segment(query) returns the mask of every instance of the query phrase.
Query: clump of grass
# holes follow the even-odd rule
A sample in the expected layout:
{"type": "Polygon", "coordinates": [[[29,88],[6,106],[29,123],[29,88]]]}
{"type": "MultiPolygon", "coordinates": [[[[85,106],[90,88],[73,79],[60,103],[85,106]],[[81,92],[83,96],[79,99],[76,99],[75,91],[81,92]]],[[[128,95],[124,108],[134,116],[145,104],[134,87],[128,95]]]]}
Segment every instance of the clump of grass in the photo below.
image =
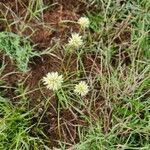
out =
{"type": "Polygon", "coordinates": [[[27,39],[19,36],[19,35],[9,32],[1,32],[0,35],[0,51],[1,51],[5,54],[9,56],[14,62],[17,66],[20,71],[24,72],[28,71],[28,67],[29,59],[35,55],[34,51],[33,53],[33,48],[30,43],[27,39]]]}
{"type": "Polygon", "coordinates": [[[26,112],[25,108],[23,106],[19,107],[16,107],[12,105],[10,101],[4,98],[0,97],[0,149],[11,149],[22,150],[37,149],[41,147],[41,149],[44,145],[42,141],[39,137],[36,137],[30,136],[31,129],[33,132],[33,128],[34,124],[31,124],[32,113],[28,111],[26,112]]]}

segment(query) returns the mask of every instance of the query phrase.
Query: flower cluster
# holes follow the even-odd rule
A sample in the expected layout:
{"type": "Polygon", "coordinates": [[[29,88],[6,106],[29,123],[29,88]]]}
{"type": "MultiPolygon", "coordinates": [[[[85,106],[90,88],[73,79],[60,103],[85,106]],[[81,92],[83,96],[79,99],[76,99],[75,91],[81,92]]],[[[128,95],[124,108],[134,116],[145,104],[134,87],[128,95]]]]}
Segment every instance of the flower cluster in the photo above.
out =
{"type": "MultiPolygon", "coordinates": [[[[43,76],[43,83],[45,84],[48,89],[55,91],[57,91],[62,88],[63,78],[63,76],[58,74],[58,72],[52,72],[48,73],[44,78],[43,76]]],[[[84,44],[83,39],[83,37],[78,33],[72,33],[70,38],[68,40],[68,44],[69,48],[78,49],[84,44]]],[[[83,81],[79,82],[79,83],[75,85],[74,89],[74,93],[79,94],[79,95],[84,96],[89,92],[89,88],[86,82],[84,81],[83,81]]],[[[77,22],[80,26],[80,28],[86,30],[84,29],[89,28],[90,22],[88,18],[86,17],[81,17],[77,22]]]]}
{"type": "MultiPolygon", "coordinates": [[[[58,91],[62,86],[63,81],[63,77],[62,75],[58,75],[58,72],[52,72],[48,73],[44,78],[43,76],[43,80],[44,86],[45,84],[47,88],[54,91],[58,91]]],[[[89,92],[89,88],[86,82],[85,81],[81,81],[80,83],[75,85],[74,91],[76,94],[80,94],[78,95],[84,96],[89,92]]]]}
{"type": "MultiPolygon", "coordinates": [[[[79,33],[73,33],[72,33],[70,38],[69,36],[68,42],[68,46],[72,48],[77,49],[79,48],[83,45],[84,41],[83,43],[83,38],[80,34],[79,36],[79,33]]],[[[81,29],[84,29],[89,28],[90,22],[88,18],[86,17],[83,17],[79,18],[80,19],[76,22],[80,25],[81,29]]]]}

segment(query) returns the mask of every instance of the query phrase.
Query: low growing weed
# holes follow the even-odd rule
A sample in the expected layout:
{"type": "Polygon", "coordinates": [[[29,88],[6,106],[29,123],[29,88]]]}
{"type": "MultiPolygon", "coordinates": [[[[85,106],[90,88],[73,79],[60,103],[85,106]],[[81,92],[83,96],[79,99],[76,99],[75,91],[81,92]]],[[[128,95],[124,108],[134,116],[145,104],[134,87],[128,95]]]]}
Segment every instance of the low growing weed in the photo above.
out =
{"type": "Polygon", "coordinates": [[[0,51],[1,51],[5,54],[9,56],[14,62],[17,66],[20,71],[25,72],[28,70],[28,66],[29,60],[31,57],[35,56],[35,53],[33,52],[33,48],[28,40],[24,38],[19,36],[19,35],[9,32],[0,32],[0,51]]]}

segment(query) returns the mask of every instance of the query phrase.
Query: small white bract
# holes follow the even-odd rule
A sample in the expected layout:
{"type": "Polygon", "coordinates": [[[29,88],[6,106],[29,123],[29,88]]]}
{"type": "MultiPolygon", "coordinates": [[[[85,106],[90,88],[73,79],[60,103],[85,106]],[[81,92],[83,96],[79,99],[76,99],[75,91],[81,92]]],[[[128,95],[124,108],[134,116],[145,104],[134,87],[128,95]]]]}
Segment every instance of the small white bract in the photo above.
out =
{"type": "Polygon", "coordinates": [[[60,89],[62,85],[63,80],[63,76],[62,75],[58,75],[58,72],[51,72],[47,74],[45,78],[44,76],[43,79],[44,86],[45,84],[47,88],[51,90],[56,91],[60,89]]]}
{"type": "Polygon", "coordinates": [[[80,19],[79,17],[78,23],[81,27],[82,29],[89,28],[90,22],[88,18],[86,17],[81,17],[80,19]]]}
{"type": "Polygon", "coordinates": [[[78,48],[83,45],[83,43],[82,36],[81,36],[77,33],[72,33],[71,37],[69,39],[68,44],[69,46],[74,48],[78,48]]]}
{"type": "Polygon", "coordinates": [[[76,94],[81,94],[79,95],[84,96],[89,92],[89,88],[86,82],[85,81],[81,81],[80,83],[76,85],[74,91],[76,94]]]}

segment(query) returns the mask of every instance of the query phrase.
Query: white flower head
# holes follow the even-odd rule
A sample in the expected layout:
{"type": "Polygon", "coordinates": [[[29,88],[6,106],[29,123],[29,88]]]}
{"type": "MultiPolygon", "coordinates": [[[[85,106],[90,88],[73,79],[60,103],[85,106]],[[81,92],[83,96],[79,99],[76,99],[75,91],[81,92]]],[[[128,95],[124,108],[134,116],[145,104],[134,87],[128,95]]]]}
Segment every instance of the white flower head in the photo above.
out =
{"type": "Polygon", "coordinates": [[[56,91],[60,89],[62,85],[63,81],[63,76],[58,74],[58,72],[51,72],[47,73],[47,74],[44,78],[43,76],[43,80],[44,86],[45,84],[47,88],[51,90],[56,91]]]}
{"type": "Polygon", "coordinates": [[[81,81],[80,83],[76,85],[74,91],[76,94],[81,94],[79,95],[84,96],[89,92],[89,88],[86,82],[85,81],[81,81]]]}
{"type": "Polygon", "coordinates": [[[85,17],[81,17],[80,19],[79,17],[78,23],[81,27],[82,29],[89,28],[90,23],[89,18],[85,17]]]}
{"type": "Polygon", "coordinates": [[[70,47],[77,48],[81,47],[83,44],[82,36],[81,36],[77,33],[72,33],[71,37],[69,39],[68,44],[70,47]]]}

